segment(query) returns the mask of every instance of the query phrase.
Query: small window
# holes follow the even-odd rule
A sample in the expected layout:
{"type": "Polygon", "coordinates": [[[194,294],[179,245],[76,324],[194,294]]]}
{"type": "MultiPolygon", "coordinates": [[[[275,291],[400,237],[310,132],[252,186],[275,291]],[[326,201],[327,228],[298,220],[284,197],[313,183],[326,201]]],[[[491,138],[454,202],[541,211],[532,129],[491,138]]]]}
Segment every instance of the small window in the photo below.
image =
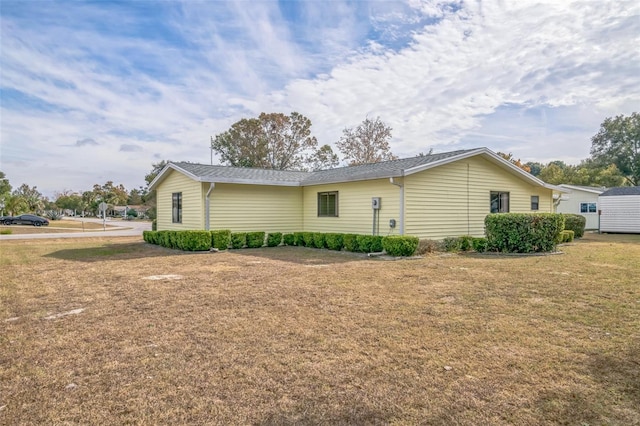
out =
{"type": "Polygon", "coordinates": [[[338,217],[338,192],[337,191],[333,192],[318,192],[318,207],[317,212],[318,217],[338,217]]]}
{"type": "Polygon", "coordinates": [[[540,210],[539,209],[539,196],[531,196],[531,210],[534,211],[540,210]]]}
{"type": "Polygon", "coordinates": [[[583,213],[596,213],[597,211],[597,207],[596,203],[580,203],[580,212],[583,213]]]}
{"type": "Polygon", "coordinates": [[[509,213],[509,192],[504,192],[490,191],[490,213],[509,213]]]}
{"type": "Polygon", "coordinates": [[[182,192],[172,193],[172,223],[182,223],[182,192]]]}

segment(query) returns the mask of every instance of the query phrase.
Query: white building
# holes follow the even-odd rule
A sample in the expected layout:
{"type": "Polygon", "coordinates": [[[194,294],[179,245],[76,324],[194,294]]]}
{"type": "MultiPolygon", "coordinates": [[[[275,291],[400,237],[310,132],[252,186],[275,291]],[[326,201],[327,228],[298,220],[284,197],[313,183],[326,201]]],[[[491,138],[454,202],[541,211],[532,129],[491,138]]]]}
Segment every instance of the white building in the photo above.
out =
{"type": "Polygon", "coordinates": [[[559,186],[571,192],[562,195],[558,202],[556,209],[556,213],[569,213],[583,215],[586,219],[585,230],[596,230],[599,228],[598,215],[598,197],[607,189],[603,187],[593,187],[561,184],[559,186]]]}
{"type": "Polygon", "coordinates": [[[600,222],[600,232],[623,233],[640,233],[640,186],[634,187],[620,187],[612,188],[599,195],[599,207],[601,211],[600,222]]]}

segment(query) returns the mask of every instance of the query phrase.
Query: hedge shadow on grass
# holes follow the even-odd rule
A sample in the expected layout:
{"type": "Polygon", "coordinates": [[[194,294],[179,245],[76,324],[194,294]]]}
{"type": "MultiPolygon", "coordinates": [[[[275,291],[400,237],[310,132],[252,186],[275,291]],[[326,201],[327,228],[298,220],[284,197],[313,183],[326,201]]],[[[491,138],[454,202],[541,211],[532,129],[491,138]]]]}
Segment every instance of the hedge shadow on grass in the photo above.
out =
{"type": "Polygon", "coordinates": [[[65,249],[56,251],[42,256],[44,257],[85,262],[101,262],[107,260],[130,260],[146,258],[162,257],[193,254],[195,252],[188,252],[170,249],[142,242],[135,243],[98,245],[95,247],[87,247],[72,249],[65,249]]]}
{"type": "Polygon", "coordinates": [[[260,257],[271,260],[276,260],[306,265],[315,265],[338,264],[368,259],[372,259],[363,253],[357,253],[345,251],[337,251],[307,247],[289,246],[281,246],[277,247],[265,247],[257,249],[247,249],[229,250],[229,254],[235,254],[254,257],[260,257]]]}

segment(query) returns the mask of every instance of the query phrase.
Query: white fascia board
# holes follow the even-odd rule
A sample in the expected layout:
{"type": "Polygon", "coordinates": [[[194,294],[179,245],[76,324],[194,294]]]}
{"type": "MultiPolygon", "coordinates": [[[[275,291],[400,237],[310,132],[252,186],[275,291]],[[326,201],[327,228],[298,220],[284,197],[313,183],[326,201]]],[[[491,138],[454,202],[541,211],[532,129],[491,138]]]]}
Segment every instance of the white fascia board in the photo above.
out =
{"type": "Polygon", "coordinates": [[[278,186],[298,187],[302,185],[298,182],[284,181],[277,181],[249,179],[244,179],[221,177],[201,177],[194,179],[200,182],[211,183],[218,183],[241,184],[263,185],[278,186]]]}
{"type": "Polygon", "coordinates": [[[602,190],[590,189],[582,187],[566,184],[559,184],[560,187],[569,189],[574,190],[587,192],[599,195],[605,191],[604,189],[602,190]]]}

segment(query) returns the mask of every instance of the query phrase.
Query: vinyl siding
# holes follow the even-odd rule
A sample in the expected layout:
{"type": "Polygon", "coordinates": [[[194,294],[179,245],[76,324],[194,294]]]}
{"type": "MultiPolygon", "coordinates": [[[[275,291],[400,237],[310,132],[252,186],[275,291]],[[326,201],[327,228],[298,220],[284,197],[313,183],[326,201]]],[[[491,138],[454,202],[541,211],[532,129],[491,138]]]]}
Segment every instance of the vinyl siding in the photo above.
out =
{"type": "Polygon", "coordinates": [[[556,212],[561,213],[565,213],[578,214],[584,216],[586,220],[585,229],[598,229],[598,213],[581,213],[580,208],[580,203],[596,203],[596,209],[599,209],[598,202],[598,194],[574,189],[570,189],[571,193],[561,195],[565,199],[560,201],[556,209],[556,212]]]}
{"type": "Polygon", "coordinates": [[[371,197],[381,197],[381,207],[379,215],[379,226],[376,230],[379,235],[398,234],[399,226],[399,200],[400,188],[391,184],[388,179],[376,179],[376,180],[323,185],[308,186],[304,188],[304,230],[310,232],[331,232],[369,234],[373,234],[373,210],[371,206],[371,197]],[[317,198],[319,192],[331,192],[338,191],[338,217],[317,217],[317,198]],[[398,223],[394,229],[389,228],[389,221],[392,217],[398,223]]]}
{"type": "Polygon", "coordinates": [[[530,184],[511,173],[480,157],[474,157],[413,174],[405,177],[405,234],[425,238],[440,239],[445,237],[467,235],[484,236],[484,219],[490,212],[490,191],[509,192],[510,212],[531,213],[531,195],[539,195],[539,213],[552,212],[552,191],[543,187],[530,184]]]}
{"type": "Polygon", "coordinates": [[[600,232],[627,233],[640,233],[640,196],[636,195],[624,195],[622,196],[605,196],[599,198],[599,208],[603,211],[600,220],[600,232]]]}
{"type": "Polygon", "coordinates": [[[264,231],[269,232],[292,232],[302,230],[302,187],[286,187],[262,185],[250,185],[217,183],[210,195],[210,229],[229,229],[234,232],[264,231]]]}
{"type": "Polygon", "coordinates": [[[157,188],[157,230],[185,230],[204,229],[203,197],[201,189],[201,184],[178,172],[172,171],[157,188]],[[172,194],[176,192],[182,192],[182,223],[172,223],[172,194]]]}

